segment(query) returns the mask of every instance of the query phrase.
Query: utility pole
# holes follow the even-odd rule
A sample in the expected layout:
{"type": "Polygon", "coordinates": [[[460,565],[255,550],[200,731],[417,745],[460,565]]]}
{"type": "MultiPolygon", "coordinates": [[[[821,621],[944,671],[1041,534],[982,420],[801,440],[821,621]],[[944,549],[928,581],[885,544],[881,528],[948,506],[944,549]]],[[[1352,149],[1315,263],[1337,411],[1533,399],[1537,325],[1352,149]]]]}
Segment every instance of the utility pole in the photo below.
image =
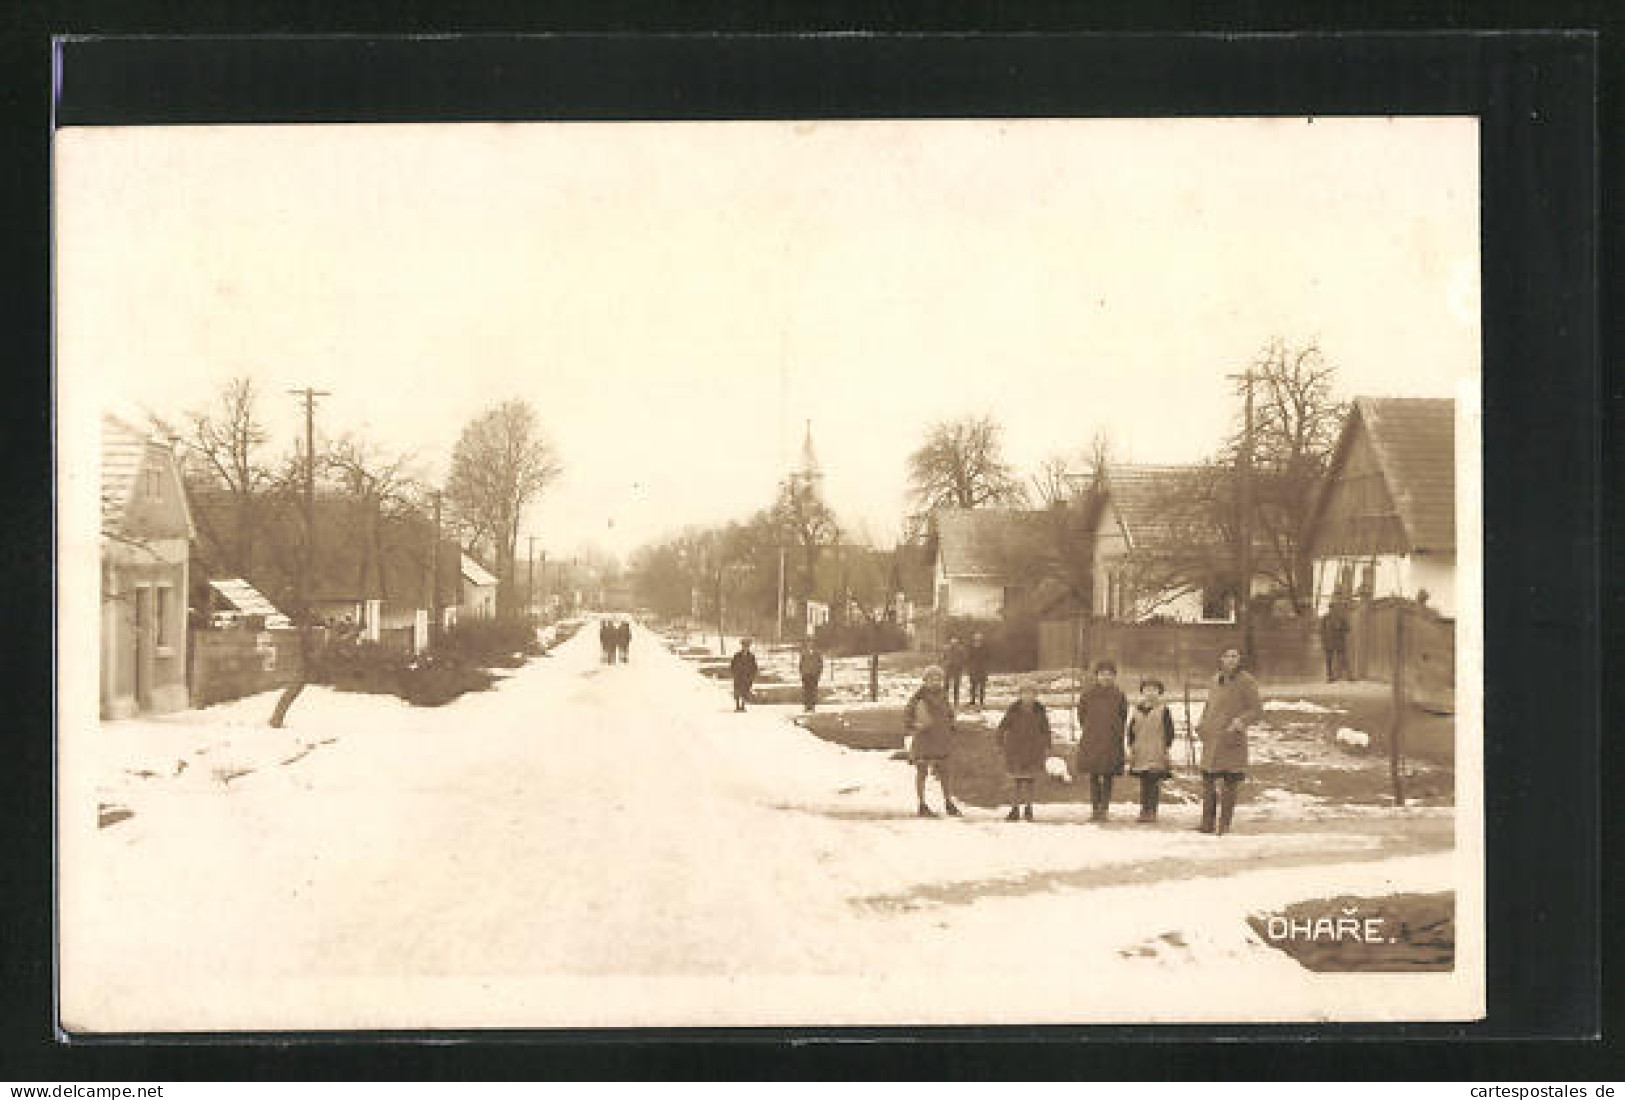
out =
{"type": "Polygon", "coordinates": [[[439,556],[442,537],[442,492],[437,490],[432,493],[434,530],[430,557],[432,578],[431,583],[430,614],[430,645],[432,650],[439,640],[442,616],[438,581],[440,572],[439,563],[439,556]]]}
{"type": "Polygon", "coordinates": [[[1250,367],[1240,374],[1226,376],[1244,383],[1244,419],[1242,448],[1238,458],[1239,536],[1238,569],[1240,589],[1237,612],[1241,636],[1241,649],[1246,667],[1256,674],[1256,653],[1251,608],[1253,533],[1254,512],[1253,499],[1253,424],[1255,371],[1250,367]]]}
{"type": "Polygon", "coordinates": [[[314,548],[316,537],[314,497],[314,409],[317,398],[329,396],[330,392],[307,387],[287,391],[304,402],[306,426],[306,447],[304,481],[305,536],[299,568],[296,572],[296,602],[298,606],[301,666],[298,679],[285,688],[277,703],[270,721],[272,728],[282,728],[287,712],[310,678],[312,671],[310,580],[314,567],[314,548]]]}
{"type": "Polygon", "coordinates": [[[536,617],[535,609],[536,605],[535,600],[534,577],[536,536],[530,535],[528,539],[527,582],[527,617],[533,625],[536,617]]]}
{"type": "Polygon", "coordinates": [[[782,642],[785,613],[785,547],[781,544],[778,549],[777,614],[775,632],[775,642],[782,642]]]}

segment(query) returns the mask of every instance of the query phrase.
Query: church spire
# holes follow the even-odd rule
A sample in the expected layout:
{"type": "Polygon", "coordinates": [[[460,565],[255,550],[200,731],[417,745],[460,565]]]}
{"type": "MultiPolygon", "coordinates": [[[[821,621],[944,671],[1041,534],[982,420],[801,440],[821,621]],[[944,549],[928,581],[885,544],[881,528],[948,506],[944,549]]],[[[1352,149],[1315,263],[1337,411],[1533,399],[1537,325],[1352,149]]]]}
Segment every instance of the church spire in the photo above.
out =
{"type": "Polygon", "coordinates": [[[810,419],[805,422],[805,434],[802,449],[799,473],[801,477],[810,481],[817,480],[822,477],[822,472],[818,462],[814,448],[811,430],[811,423],[810,419]]]}

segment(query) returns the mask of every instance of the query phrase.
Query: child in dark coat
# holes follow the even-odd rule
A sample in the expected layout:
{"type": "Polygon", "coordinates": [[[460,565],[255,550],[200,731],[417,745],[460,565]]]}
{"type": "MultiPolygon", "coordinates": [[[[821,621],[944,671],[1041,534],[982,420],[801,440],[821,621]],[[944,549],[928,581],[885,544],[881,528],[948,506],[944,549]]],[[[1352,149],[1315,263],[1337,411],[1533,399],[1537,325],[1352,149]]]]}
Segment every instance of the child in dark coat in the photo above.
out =
{"type": "Polygon", "coordinates": [[[753,683],[758,673],[757,659],[751,651],[752,639],[742,638],[739,644],[739,649],[732,657],[730,667],[736,711],[743,712],[746,708],[746,703],[750,698],[753,683]]]}
{"type": "Polygon", "coordinates": [[[1034,821],[1032,794],[1036,778],[1044,769],[1051,745],[1051,730],[1046,709],[1038,700],[1036,687],[1029,682],[1022,684],[1017,701],[1010,706],[999,723],[997,734],[1007,771],[1014,784],[1012,807],[1005,820],[1018,821],[1024,814],[1027,821],[1034,821]]]}
{"type": "Polygon", "coordinates": [[[1102,821],[1108,818],[1113,777],[1124,769],[1124,734],[1128,708],[1126,696],[1115,684],[1117,670],[1114,661],[1102,660],[1095,665],[1096,684],[1080,698],[1077,712],[1080,735],[1075,761],[1075,775],[1089,775],[1092,807],[1091,821],[1102,821]]]}
{"type": "Polygon", "coordinates": [[[1147,678],[1140,682],[1140,698],[1128,715],[1129,771],[1140,780],[1140,822],[1155,822],[1157,814],[1161,783],[1171,775],[1170,752],[1175,736],[1173,719],[1162,699],[1164,685],[1159,679],[1147,678]]]}

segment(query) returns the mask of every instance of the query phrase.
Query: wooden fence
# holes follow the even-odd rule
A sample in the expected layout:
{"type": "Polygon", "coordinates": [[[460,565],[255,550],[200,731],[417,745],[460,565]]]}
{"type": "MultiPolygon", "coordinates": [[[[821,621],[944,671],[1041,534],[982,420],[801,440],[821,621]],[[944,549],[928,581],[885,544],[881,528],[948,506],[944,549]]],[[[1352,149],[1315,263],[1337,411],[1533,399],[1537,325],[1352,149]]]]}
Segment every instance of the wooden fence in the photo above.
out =
{"type": "MultiPolygon", "coordinates": [[[[1039,627],[1039,666],[1043,668],[1086,668],[1101,659],[1112,659],[1123,673],[1158,676],[1171,684],[1183,681],[1186,676],[1206,676],[1216,667],[1219,654],[1227,647],[1239,644],[1239,630],[1233,624],[1185,623],[1125,623],[1094,619],[1072,618],[1043,621],[1039,627]]],[[[1316,679],[1324,676],[1324,661],[1315,624],[1307,619],[1262,620],[1253,625],[1257,671],[1275,680],[1316,679]]]]}

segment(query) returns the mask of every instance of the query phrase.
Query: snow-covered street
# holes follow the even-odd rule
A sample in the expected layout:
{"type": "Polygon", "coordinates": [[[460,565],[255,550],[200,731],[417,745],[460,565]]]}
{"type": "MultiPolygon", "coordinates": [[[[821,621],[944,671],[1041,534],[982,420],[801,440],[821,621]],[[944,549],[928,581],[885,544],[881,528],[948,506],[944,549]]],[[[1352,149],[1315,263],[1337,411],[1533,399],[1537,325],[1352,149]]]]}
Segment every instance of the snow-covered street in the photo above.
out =
{"type": "Polygon", "coordinates": [[[703,677],[639,627],[627,666],[602,666],[591,628],[482,693],[441,708],[412,708],[393,698],[308,689],[281,732],[232,723],[262,721],[269,696],[151,721],[111,723],[76,734],[100,738],[80,789],[64,789],[62,910],[63,1019],[70,1028],[124,1029],[820,1024],[1416,1017],[1405,983],[1450,981],[1451,975],[1315,975],[1257,939],[1245,917],[1309,897],[1447,890],[1462,880],[1448,807],[1303,819],[1258,808],[1223,839],[1194,833],[1190,807],[1172,807],[1157,826],[1084,824],[1087,807],[1048,807],[1038,823],[1005,823],[1000,812],[968,806],[965,821],[915,819],[911,769],[881,753],[845,749],[815,738],[771,708],[733,714],[726,684],[703,677]],[[255,767],[140,768],[130,762],[164,738],[185,746],[224,738],[255,767]],[[98,828],[97,798],[127,806],[133,817],[98,828]]]}

